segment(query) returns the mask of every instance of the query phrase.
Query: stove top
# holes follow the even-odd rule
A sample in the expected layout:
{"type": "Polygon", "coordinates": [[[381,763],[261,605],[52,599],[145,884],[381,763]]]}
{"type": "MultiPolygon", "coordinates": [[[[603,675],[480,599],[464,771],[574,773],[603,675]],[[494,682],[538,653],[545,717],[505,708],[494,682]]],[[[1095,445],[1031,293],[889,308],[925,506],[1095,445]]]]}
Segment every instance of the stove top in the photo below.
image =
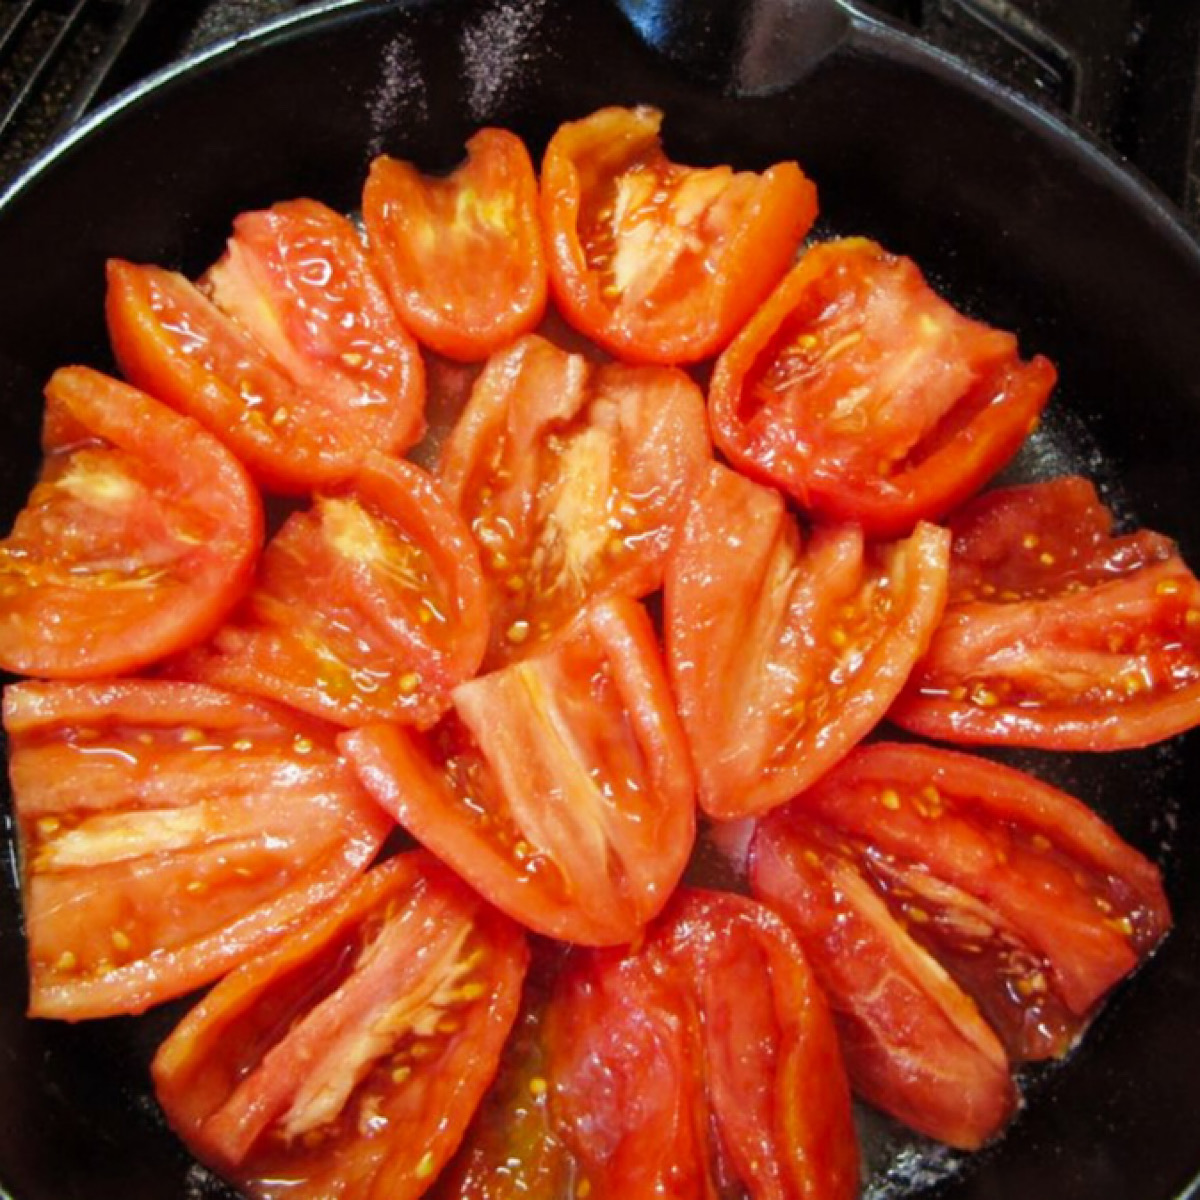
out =
{"type": "MultiPolygon", "coordinates": [[[[908,26],[920,36],[1048,107],[1071,115],[1153,181],[1200,228],[1200,0],[876,0],[867,6],[908,26]]],[[[10,178],[38,149],[90,107],[157,68],[219,39],[250,30],[271,18],[310,6],[300,0],[0,0],[0,105],[16,105],[16,113],[0,127],[0,184],[10,178]]]]}

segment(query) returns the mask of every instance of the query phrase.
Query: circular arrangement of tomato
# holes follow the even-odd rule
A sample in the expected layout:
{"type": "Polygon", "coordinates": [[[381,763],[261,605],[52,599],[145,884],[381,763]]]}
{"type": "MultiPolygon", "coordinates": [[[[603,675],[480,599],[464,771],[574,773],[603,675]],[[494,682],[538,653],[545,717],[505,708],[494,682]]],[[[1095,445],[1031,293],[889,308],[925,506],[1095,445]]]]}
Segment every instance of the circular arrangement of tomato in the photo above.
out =
{"type": "Polygon", "coordinates": [[[755,173],[674,163],[660,146],[658,111],[609,108],[559,127],[538,173],[514,134],[483,129],[448,178],[380,157],[363,190],[364,227],[310,199],[239,216],[223,257],[197,283],[162,267],[110,261],[106,317],[126,385],[82,366],[57,371],[47,389],[43,473],[0,551],[0,668],[45,680],[11,684],[3,699],[35,1016],[75,1019],[132,1013],[216,981],[159,1051],[152,1074],[167,1119],[199,1157],[252,1197],[746,1195],[836,1200],[855,1194],[859,1168],[848,1090],[913,1128],[964,1149],[995,1138],[1021,1103],[1010,1063],[1065,1056],[1111,989],[1152,952],[1171,924],[1158,870],[1079,801],[1012,769],[926,745],[863,742],[886,716],[916,733],[958,742],[1106,751],[1156,742],[1200,724],[1200,585],[1166,536],[1116,533],[1091,484],[1073,477],[972,496],[1010,458],[1047,403],[1055,368],[936,295],[913,264],[860,237],[797,248],[817,215],[816,189],[793,162],[755,173]],[[702,839],[750,845],[729,879],[759,899],[680,886],[702,839]],[[397,822],[425,849],[393,853],[397,822]],[[257,487],[273,494],[270,540],[257,487]]]}

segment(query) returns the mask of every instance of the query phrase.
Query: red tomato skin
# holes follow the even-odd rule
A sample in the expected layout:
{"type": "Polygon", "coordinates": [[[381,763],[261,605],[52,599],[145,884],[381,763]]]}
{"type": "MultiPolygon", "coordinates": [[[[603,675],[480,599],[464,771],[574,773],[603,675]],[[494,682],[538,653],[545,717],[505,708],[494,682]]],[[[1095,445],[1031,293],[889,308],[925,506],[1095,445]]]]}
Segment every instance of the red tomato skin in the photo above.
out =
{"type": "Polygon", "coordinates": [[[781,921],[763,906],[741,896],[684,888],[635,948],[582,953],[568,964],[551,1000],[545,1026],[552,1115],[558,1134],[576,1158],[576,1178],[586,1178],[598,1200],[614,1196],[708,1196],[743,1190],[755,1200],[794,1198],[830,1200],[857,1195],[858,1157],[847,1082],[829,1012],[798,945],[781,921]]]}
{"type": "Polygon", "coordinates": [[[952,598],[928,650],[888,717],[912,732],[957,743],[1026,746],[1069,751],[1107,751],[1141,747],[1165,740],[1200,725],[1200,583],[1167,537],[1147,531],[1113,537],[1112,518],[1086,480],[1068,478],[987,493],[953,517],[952,598]]]}
{"type": "Polygon", "coordinates": [[[428,729],[448,707],[453,688],[476,673],[488,641],[488,621],[478,553],[468,530],[435,480],[410,462],[370,453],[354,477],[343,487],[319,498],[313,510],[292,516],[266,548],[255,587],[210,642],[170,666],[172,674],[275,699],[348,728],[387,719],[428,729]],[[396,534],[397,546],[380,549],[381,539],[396,534]],[[353,630],[335,643],[331,630],[353,630]]]}
{"type": "Polygon", "coordinates": [[[877,725],[927,646],[944,605],[950,536],[938,527],[921,523],[910,539],[893,547],[869,549],[858,526],[817,528],[805,548],[779,494],[714,463],[693,496],[690,512],[671,552],[665,580],[664,609],[668,665],[696,767],[701,808],[712,818],[731,820],[768,811],[813,783],[877,725]]]}
{"type": "Polygon", "coordinates": [[[446,179],[423,177],[412,165],[381,156],[372,163],[363,195],[363,215],[372,258],[398,313],[421,342],[438,353],[460,362],[480,361],[536,327],[545,312],[548,291],[547,272],[539,212],[537,179],[528,152],[519,138],[504,130],[484,127],[467,142],[467,160],[446,179]]]}
{"type": "MultiPolygon", "coordinates": [[[[419,851],[402,854],[365,874],[353,888],[303,926],[295,926],[270,952],[230,974],[194,1008],[160,1048],[151,1067],[157,1093],[169,1121],[194,1153],[253,1197],[291,1196],[321,1200],[404,1200],[422,1195],[454,1151],[494,1072],[517,1009],[529,952],[521,929],[488,907],[431,857],[419,851]],[[278,1111],[304,1094],[309,1059],[345,1045],[348,1059],[358,1050],[359,1023],[404,995],[405,986],[425,988],[413,1002],[440,1019],[399,1034],[390,1046],[381,1044],[336,1114],[308,1135],[287,1138],[276,1128],[291,1114],[278,1111]],[[371,922],[385,929],[402,921],[415,926],[391,975],[369,980],[370,944],[350,963],[371,922]],[[474,951],[428,969],[429,983],[420,975],[422,950],[441,951],[455,929],[464,929],[474,951]],[[406,1053],[405,1037],[426,1046],[423,1056],[406,1053]],[[442,964],[452,969],[440,986],[432,974],[442,964]],[[463,984],[447,994],[445,987],[461,978],[463,984]]],[[[316,1058],[335,1082],[339,1064],[316,1058]]]]}
{"type": "Polygon", "coordinates": [[[493,631],[485,663],[492,668],[535,652],[591,600],[611,593],[642,597],[661,587],[665,560],[694,488],[711,458],[702,393],[682,371],[655,366],[594,365],[540,337],[530,335],[489,360],[442,452],[437,474],[480,543],[493,631]]]}
{"type": "Polygon", "coordinates": [[[336,754],[333,728],[274,705],[199,685],[137,680],[21,684],[5,689],[4,724],[10,747],[9,770],[20,845],[31,976],[30,1016],[76,1020],[136,1013],[211,982],[271,943],[283,927],[329,901],[366,868],[393,824],[362,791],[336,754]]]}
{"type": "Polygon", "coordinates": [[[924,949],[911,939],[863,880],[787,809],[779,809],[759,825],[752,845],[751,880],[754,895],[781,915],[798,938],[833,1010],[851,1086],[857,1095],[919,1132],[960,1149],[975,1150],[1000,1133],[1020,1103],[1004,1048],[971,1000],[924,949]]]}
{"type": "Polygon", "coordinates": [[[397,454],[417,442],[423,433],[424,371],[417,346],[397,319],[350,221],[315,201],[300,200],[238,217],[227,252],[198,287],[176,272],[110,260],[106,312],[114,352],[125,376],[165,403],[200,420],[235,451],[264,489],[284,494],[299,494],[346,479],[371,449],[397,454]]]}
{"type": "Polygon", "coordinates": [[[871,537],[896,537],[909,531],[919,519],[938,520],[974,493],[1010,460],[1036,423],[1057,378],[1054,366],[1042,356],[1020,362],[1015,337],[966,319],[933,294],[915,266],[862,237],[812,246],[749,321],[716,363],[708,396],[715,443],[740,472],[783,489],[808,513],[822,520],[860,522],[871,537]],[[806,355],[821,348],[818,323],[832,314],[858,322],[813,362],[795,366],[799,382],[778,385],[794,396],[792,414],[771,409],[756,393],[773,370],[785,373],[787,353],[806,355]],[[838,404],[861,390],[866,405],[887,339],[902,321],[903,348],[884,361],[898,388],[909,387],[909,397],[887,397],[892,414],[907,404],[907,422],[887,421],[858,406],[834,423],[838,404]],[[920,346],[922,316],[946,343],[940,355],[906,367],[904,356],[920,346]],[[942,411],[929,411],[913,382],[919,369],[928,375],[942,411]],[[874,291],[894,298],[884,318],[871,315],[863,306],[874,291]],[[834,408],[830,415],[803,408],[819,399],[834,408]],[[903,300],[915,311],[913,317],[894,315],[903,300]],[[959,380],[953,392],[937,376],[959,380]],[[857,356],[870,352],[875,358],[865,365],[857,356]],[[855,415],[861,418],[861,428],[848,424],[855,415]],[[852,374],[830,379],[830,371],[852,374]]]}
{"type": "Polygon", "coordinates": [[[196,422],[175,413],[138,390],[83,366],[57,370],[47,385],[43,446],[46,456],[41,479],[0,550],[0,568],[8,580],[0,595],[0,667],[15,673],[58,679],[86,679],[135,671],[203,639],[216,627],[247,588],[262,541],[263,516],[258,494],[238,461],[196,422]]]}
{"type": "Polygon", "coordinates": [[[591,606],[542,654],[459,686],[454,693],[456,738],[469,744],[465,752],[445,750],[443,728],[422,740],[395,726],[371,725],[342,737],[341,748],[379,804],[493,903],[537,933],[567,941],[597,946],[626,943],[661,909],[681,875],[695,838],[694,783],[687,750],[649,618],[635,601],[614,596],[591,606]]]}
{"type": "Polygon", "coordinates": [[[699,176],[701,172],[677,167],[666,159],[658,142],[663,113],[648,107],[629,109],[610,107],[560,127],[548,145],[543,164],[541,200],[553,298],[569,322],[619,359],[639,363],[679,364],[697,362],[718,354],[786,272],[797,246],[817,217],[816,189],[794,162],[776,164],[757,177],[739,176],[747,185],[754,178],[754,196],[744,199],[727,242],[718,246],[715,262],[705,259],[705,282],[680,296],[653,294],[653,303],[636,303],[629,312],[619,285],[607,282],[608,263],[599,269],[581,238],[581,222],[604,208],[597,193],[629,168],[649,167],[669,191],[671,174],[699,176]]]}

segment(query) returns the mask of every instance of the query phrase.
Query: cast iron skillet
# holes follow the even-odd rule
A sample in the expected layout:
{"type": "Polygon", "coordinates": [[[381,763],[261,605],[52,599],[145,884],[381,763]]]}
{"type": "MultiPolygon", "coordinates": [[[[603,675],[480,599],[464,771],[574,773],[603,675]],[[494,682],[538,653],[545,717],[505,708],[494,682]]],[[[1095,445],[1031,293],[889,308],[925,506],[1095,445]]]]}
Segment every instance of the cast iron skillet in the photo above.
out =
{"type": "MultiPolygon", "coordinates": [[[[1077,468],[1090,474],[1122,516],[1176,536],[1192,566],[1200,566],[1200,523],[1190,474],[1200,451],[1200,253],[1168,208],[1077,133],[890,28],[833,0],[757,0],[739,5],[688,0],[414,0],[408,3],[336,4],[168,72],[111,107],[33,168],[0,205],[0,504],[6,529],[36,472],[41,385],[58,364],[109,362],[102,323],[103,263],[109,254],[199,271],[216,257],[235,213],[294,195],[313,195],[344,209],[355,208],[369,159],[383,149],[437,169],[453,165],[468,134],[484,122],[513,127],[539,152],[557,123],[609,103],[650,102],[665,108],[668,151],[679,160],[757,167],[795,156],[820,185],[824,230],[865,233],[916,259],[959,304],[1009,329],[1060,364],[1062,382],[1047,421],[1015,469],[1030,476],[1077,468]]],[[[1029,753],[1007,757],[1091,801],[1127,838],[1162,862],[1178,926],[1152,964],[1116,994],[1069,1065],[1028,1076],[1029,1107],[999,1145],[971,1159],[952,1155],[864,1114],[869,1195],[1151,1200],[1194,1194],[1200,1156],[1195,1117],[1200,1068],[1200,869],[1184,853],[1200,841],[1200,737],[1143,752],[1067,758],[1029,753]]],[[[73,1026],[25,1020],[24,950],[11,871],[6,872],[0,905],[0,1180],[16,1200],[161,1200],[229,1194],[195,1167],[161,1123],[147,1085],[146,1063],[184,1004],[134,1019],[73,1026]]]]}

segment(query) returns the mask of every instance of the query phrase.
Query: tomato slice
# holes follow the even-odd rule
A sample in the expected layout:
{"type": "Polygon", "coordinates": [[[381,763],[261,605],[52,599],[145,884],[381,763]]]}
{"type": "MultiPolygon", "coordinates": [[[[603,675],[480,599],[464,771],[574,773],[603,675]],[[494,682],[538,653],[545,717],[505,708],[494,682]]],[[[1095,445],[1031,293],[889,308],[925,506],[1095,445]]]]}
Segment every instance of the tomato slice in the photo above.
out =
{"type": "Polygon", "coordinates": [[[370,726],[347,735],[341,745],[375,798],[422,842],[490,900],[538,933],[585,944],[627,943],[662,907],[686,865],[694,837],[694,788],[688,754],[649,618],[635,601],[617,596],[593,605],[541,654],[457,687],[452,715],[422,738],[394,726],[370,726]]]}
{"type": "Polygon", "coordinates": [[[1086,480],[1072,477],[985,494],[955,517],[951,600],[927,653],[888,717],[907,729],[955,742],[1010,744],[1069,750],[1114,750],[1156,743],[1200,724],[1200,583],[1166,537],[1145,531],[1113,537],[1111,516],[1086,480]]]}
{"type": "Polygon", "coordinates": [[[346,487],[317,497],[312,508],[292,515],[265,549],[255,587],[213,639],[171,666],[174,674],[273,698],[346,726],[388,719],[428,727],[448,708],[452,687],[475,674],[487,643],[487,616],[478,555],[470,533],[432,478],[411,463],[372,453],[346,487]]]}
{"type": "Polygon", "coordinates": [[[282,928],[333,897],[370,863],[391,825],[336,754],[332,727],[264,702],[197,685],[132,680],[112,682],[16,684],[4,692],[4,722],[10,745],[10,773],[21,859],[32,985],[30,1015],[72,1020],[137,1012],[210,982],[275,940],[282,928]]]}
{"type": "Polygon", "coordinates": [[[1011,1093],[998,1082],[998,1057],[966,999],[954,995],[951,979],[970,995],[1013,1059],[1060,1057],[1075,1043],[1106,993],[1150,952],[1169,928],[1170,916],[1158,871],[1081,802],[1019,771],[956,752],[923,746],[877,743],[858,749],[813,788],[761,823],[751,852],[753,888],[792,924],[842,1019],[851,1077],[870,1099],[934,1136],[972,1147],[994,1133],[1011,1109],[1011,1093]]]}
{"type": "Polygon", "coordinates": [[[561,126],[548,145],[543,165],[541,193],[553,296],[565,315],[577,327],[616,356],[632,362],[692,363],[718,354],[785,273],[817,213],[816,189],[794,162],[779,163],[759,175],[726,167],[692,168],[672,163],[658,142],[663,113],[650,107],[613,108],[561,126]]]}
{"type": "Polygon", "coordinates": [[[1053,365],[1043,357],[1021,362],[1015,337],[962,316],[930,288],[913,262],[856,237],[811,248],[717,362],[710,391],[710,411],[716,443],[738,469],[787,491],[808,511],[826,519],[860,521],[871,535],[890,537],[908,532],[919,518],[939,518],[971,495],[1010,459],[1035,424],[1057,377],[1053,365]]]}
{"type": "Polygon", "coordinates": [[[423,177],[411,164],[380,156],[372,164],[363,195],[363,217],[374,263],[406,325],[425,345],[459,362],[481,360],[536,327],[547,307],[547,272],[538,205],[538,188],[532,162],[522,141],[509,131],[485,127],[467,141],[467,161],[446,178],[423,177]]]}
{"type": "Polygon", "coordinates": [[[310,923],[294,930],[270,952],[228,976],[189,1014],[159,1050],[152,1067],[158,1097],[171,1124],[197,1156],[255,1197],[402,1199],[422,1195],[455,1148],[492,1076],[516,1011],[528,955],[522,930],[489,907],[431,857],[413,851],[374,869],[310,923]]]}
{"type": "Polygon", "coordinates": [[[714,463],[696,493],[667,567],[664,607],[669,669],[697,769],[699,803],[709,815],[725,820],[765,812],[814,782],[870,731],[888,709],[930,639],[944,602],[949,546],[947,531],[923,522],[907,541],[878,545],[865,543],[860,527],[849,525],[816,528],[805,547],[780,495],[714,463]]]}
{"type": "Polygon", "coordinates": [[[632,1196],[795,1198],[830,1200],[857,1195],[858,1157],[847,1082],[829,1012],[798,945],[779,919],[763,906],[731,894],[682,889],[638,949],[582,953],[559,982],[546,1019],[547,1075],[553,1124],[576,1160],[576,1196],[584,1180],[596,1200],[632,1196]]]}
{"type": "Polygon", "coordinates": [[[419,351],[394,312],[350,221],[313,200],[297,200],[238,217],[226,252],[197,288],[177,272],[114,260],[108,266],[107,318],[114,351],[125,375],[138,386],[203,423],[234,450],[264,487],[282,493],[301,493],[342,480],[353,473],[370,449],[399,453],[419,440],[423,429],[424,376],[419,351]]]}
{"type": "Polygon", "coordinates": [[[0,667],[13,672],[52,678],[88,678],[136,670],[205,638],[247,589],[263,538],[259,497],[238,461],[204,429],[136,390],[88,368],[70,367],[57,371],[47,385],[42,475],[7,539],[0,543],[0,667]]]}
{"type": "Polygon", "coordinates": [[[438,474],[481,546],[493,630],[486,663],[497,665],[537,650],[592,597],[616,592],[640,598],[661,586],[664,558],[685,511],[690,489],[711,457],[702,394],[683,372],[659,367],[595,366],[535,335],[492,358],[474,387],[468,405],[443,450],[438,474]]]}

